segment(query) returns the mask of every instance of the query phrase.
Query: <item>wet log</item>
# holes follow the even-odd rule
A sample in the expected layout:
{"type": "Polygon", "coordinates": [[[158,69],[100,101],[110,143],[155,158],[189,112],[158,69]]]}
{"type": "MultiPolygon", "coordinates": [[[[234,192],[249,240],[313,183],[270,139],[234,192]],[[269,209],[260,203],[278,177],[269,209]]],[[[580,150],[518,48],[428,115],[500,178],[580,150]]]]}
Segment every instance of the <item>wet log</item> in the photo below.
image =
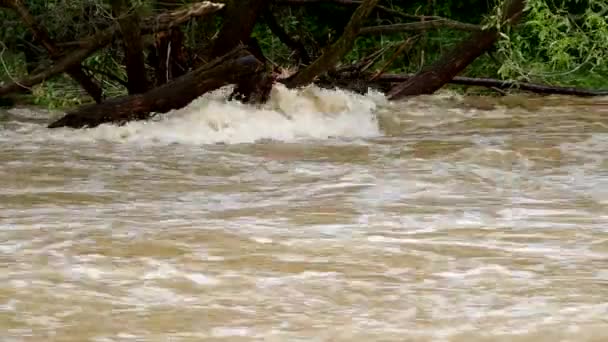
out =
{"type": "MultiPolygon", "coordinates": [[[[567,95],[584,97],[603,96],[608,96],[608,89],[604,90],[595,90],[570,87],[551,86],[547,85],[523,82],[507,81],[489,78],[477,78],[456,76],[448,83],[460,85],[474,86],[499,89],[504,90],[514,90],[525,91],[538,94],[549,95],[567,95]]],[[[389,74],[384,74],[377,77],[374,81],[385,83],[399,83],[407,81],[415,75],[389,74]]]]}
{"type": "Polygon", "coordinates": [[[138,94],[114,98],[99,104],[86,105],[71,112],[48,126],[49,128],[66,127],[78,128],[89,127],[94,127],[104,123],[124,124],[129,121],[149,119],[154,113],[165,113],[173,109],[182,108],[198,97],[207,92],[229,84],[236,84],[255,77],[263,70],[263,64],[252,55],[242,48],[237,48],[224,56],[216,59],[209,63],[164,85],[153,89],[143,94],[138,94]]]}
{"type": "Polygon", "coordinates": [[[240,44],[249,44],[251,34],[258,18],[264,9],[270,2],[270,0],[230,0],[227,5],[224,14],[222,27],[218,35],[213,44],[211,52],[211,57],[215,57],[220,56],[231,50],[240,44]]]}
{"type": "MultiPolygon", "coordinates": [[[[48,52],[51,59],[55,60],[59,59],[63,52],[56,45],[46,30],[31,14],[25,4],[22,0],[8,0],[2,2],[0,5],[14,10],[34,35],[37,40],[41,43],[48,52]]],[[[82,86],[93,99],[98,103],[102,101],[102,89],[90,76],[86,74],[78,63],[67,67],[65,71],[78,83],[82,86]]]]}
{"type": "Polygon", "coordinates": [[[326,72],[332,68],[351,50],[353,46],[365,19],[369,16],[377,4],[379,0],[364,0],[361,4],[355,11],[345,28],[342,34],[337,41],[329,46],[322,55],[305,68],[300,70],[293,76],[284,82],[288,87],[293,88],[303,86],[312,82],[318,76],[326,72]]]}
{"type": "MultiPolygon", "coordinates": [[[[78,42],[72,42],[65,45],[75,46],[79,47],[57,60],[50,68],[15,82],[9,83],[0,87],[0,96],[19,91],[20,89],[32,87],[48,79],[64,72],[74,66],[78,66],[87,58],[96,51],[103,48],[111,42],[119,29],[117,24],[78,42]]],[[[172,12],[162,13],[154,17],[144,19],[141,29],[141,34],[149,34],[163,31],[184,23],[195,17],[200,17],[212,14],[222,9],[225,5],[206,1],[192,4],[178,10],[172,12]]],[[[14,0],[4,0],[11,2],[14,0]]]]}
{"type": "Polygon", "coordinates": [[[141,33],[139,16],[128,0],[111,0],[113,14],[117,21],[120,29],[125,53],[125,63],[127,75],[127,89],[130,94],[136,94],[145,92],[148,88],[148,82],[146,76],[143,47],[143,43],[141,33]]]}
{"type": "MultiPolygon", "coordinates": [[[[396,86],[388,93],[389,99],[393,100],[405,97],[426,94],[432,94],[449,82],[477,58],[490,49],[499,38],[499,34],[498,30],[493,28],[473,33],[473,34],[463,42],[459,44],[432,65],[408,80],[396,86]]],[[[503,9],[502,25],[512,25],[518,21],[522,14],[525,4],[525,0],[506,0],[503,9]]]]}

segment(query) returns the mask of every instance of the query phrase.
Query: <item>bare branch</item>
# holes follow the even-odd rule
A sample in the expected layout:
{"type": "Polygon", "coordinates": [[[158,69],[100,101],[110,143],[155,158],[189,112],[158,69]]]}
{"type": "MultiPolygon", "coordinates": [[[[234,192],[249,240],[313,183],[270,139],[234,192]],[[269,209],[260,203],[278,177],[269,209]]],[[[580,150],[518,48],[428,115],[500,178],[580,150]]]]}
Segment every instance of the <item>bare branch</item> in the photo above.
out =
{"type": "MultiPolygon", "coordinates": [[[[23,0],[9,0],[0,4],[3,6],[9,7],[15,11],[34,35],[42,44],[47,51],[52,60],[56,60],[61,56],[62,52],[56,45],[54,41],[50,37],[46,29],[32,16],[23,0]]],[[[102,90],[98,84],[94,82],[92,78],[86,74],[85,74],[80,65],[75,64],[66,69],[67,73],[87,91],[96,102],[101,102],[102,98],[102,90]]]]}
{"type": "Polygon", "coordinates": [[[298,87],[310,83],[319,75],[334,67],[339,60],[352,49],[363,22],[369,15],[377,4],[379,0],[365,0],[355,11],[340,37],[335,43],[328,47],[324,53],[310,65],[297,73],[285,83],[290,87],[298,87]]]}
{"type": "MultiPolygon", "coordinates": [[[[31,87],[64,72],[69,68],[73,66],[78,65],[96,51],[102,48],[111,42],[114,36],[119,31],[117,24],[83,40],[70,44],[80,46],[80,48],[62,57],[58,60],[49,68],[35,75],[27,77],[17,82],[10,83],[0,87],[0,96],[17,91],[22,87],[31,87]]],[[[190,5],[183,9],[168,13],[164,13],[152,18],[148,18],[144,20],[145,26],[142,27],[142,34],[148,34],[159,31],[163,31],[185,22],[195,16],[202,16],[214,13],[223,8],[223,4],[218,4],[205,1],[206,2],[197,3],[190,5]]]]}
{"type": "Polygon", "coordinates": [[[412,31],[422,31],[432,29],[439,29],[446,28],[464,31],[476,32],[482,30],[482,27],[478,25],[470,24],[447,19],[440,19],[436,20],[406,23],[387,25],[365,27],[361,29],[360,34],[363,35],[372,35],[398,33],[412,31]]]}
{"type": "MultiPolygon", "coordinates": [[[[511,90],[509,89],[521,90],[541,94],[555,94],[562,95],[585,96],[608,96],[608,89],[600,90],[593,90],[570,87],[562,87],[531,83],[511,81],[506,81],[489,78],[478,78],[455,76],[449,83],[461,85],[474,86],[493,88],[504,90],[511,90]]],[[[380,82],[388,82],[393,83],[404,82],[415,76],[406,74],[384,74],[375,78],[380,82]]]]}

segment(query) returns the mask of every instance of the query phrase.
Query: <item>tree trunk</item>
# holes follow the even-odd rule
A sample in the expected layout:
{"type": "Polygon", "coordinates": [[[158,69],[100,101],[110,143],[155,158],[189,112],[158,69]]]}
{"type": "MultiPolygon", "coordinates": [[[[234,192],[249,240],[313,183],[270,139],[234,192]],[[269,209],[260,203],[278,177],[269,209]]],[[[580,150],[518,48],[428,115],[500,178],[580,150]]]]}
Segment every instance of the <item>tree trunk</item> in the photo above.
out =
{"type": "MultiPolygon", "coordinates": [[[[180,27],[173,27],[168,30],[158,33],[154,35],[154,44],[153,51],[156,86],[164,84],[168,82],[172,79],[181,76],[187,72],[188,66],[185,49],[183,44],[184,38],[184,34],[180,27]]],[[[178,0],[164,0],[156,1],[155,7],[159,10],[173,10],[181,5],[182,1],[178,0]]]]}
{"type": "Polygon", "coordinates": [[[333,44],[328,47],[324,53],[309,66],[299,71],[293,76],[285,82],[288,87],[292,88],[302,86],[311,83],[316,77],[332,68],[338,63],[340,59],[350,51],[354,45],[355,40],[364,21],[369,15],[377,4],[379,0],[364,0],[360,6],[356,9],[339,39],[333,44]]]}
{"type": "Polygon", "coordinates": [[[222,27],[217,38],[215,39],[211,53],[212,57],[220,56],[231,50],[241,44],[247,45],[256,22],[260,14],[268,4],[270,0],[230,0],[227,5],[223,18],[223,22],[222,27]]]}
{"type": "MultiPolygon", "coordinates": [[[[462,77],[456,76],[448,83],[460,85],[474,86],[499,89],[504,90],[516,90],[525,91],[538,94],[566,95],[586,97],[599,96],[608,96],[608,89],[593,90],[571,87],[564,87],[539,84],[523,82],[507,81],[489,78],[480,78],[462,77]]],[[[373,82],[392,83],[399,83],[411,79],[415,75],[388,74],[384,74],[375,78],[373,82]]]]}
{"type": "MultiPolygon", "coordinates": [[[[109,44],[118,31],[118,25],[115,25],[78,42],[73,42],[69,44],[79,46],[80,48],[59,59],[50,67],[36,74],[0,87],[0,96],[19,91],[24,88],[28,88],[40,83],[48,79],[64,72],[72,67],[78,66],[87,58],[96,51],[109,44]]],[[[141,29],[141,34],[149,34],[156,32],[164,31],[181,24],[189,20],[194,17],[200,17],[212,14],[223,8],[224,4],[218,4],[205,1],[189,5],[175,11],[163,13],[156,16],[146,18],[143,22],[141,29]]],[[[14,0],[4,0],[7,1],[16,1],[14,0]]]]}
{"type": "Polygon", "coordinates": [[[171,82],[142,94],[138,94],[115,98],[100,104],[87,105],[67,114],[62,118],[50,124],[48,128],[67,127],[79,128],[86,127],[94,127],[104,123],[113,123],[122,124],[129,121],[148,119],[152,113],[165,113],[173,109],[181,108],[206,92],[216,89],[228,84],[241,82],[257,76],[263,69],[263,64],[245,50],[241,48],[237,48],[226,55],[211,62],[171,82]]]}
{"type": "MultiPolygon", "coordinates": [[[[22,0],[11,0],[1,3],[2,7],[7,7],[11,8],[18,13],[22,20],[32,32],[37,40],[41,43],[48,52],[51,59],[56,60],[60,58],[62,52],[55,44],[44,27],[41,26],[31,14],[22,0]]],[[[94,100],[98,103],[102,101],[102,89],[94,82],[92,78],[83,71],[80,65],[70,66],[66,71],[69,75],[85,89],[94,100]]]]}
{"type": "Polygon", "coordinates": [[[127,86],[129,94],[136,94],[145,92],[148,88],[148,82],[146,76],[143,48],[143,43],[140,28],[140,20],[139,16],[134,8],[130,7],[130,1],[126,0],[112,0],[111,3],[114,16],[117,19],[122,37],[125,55],[125,62],[128,80],[127,86]]]}
{"type": "MultiPolygon", "coordinates": [[[[477,58],[492,47],[499,37],[499,32],[494,28],[474,33],[467,39],[455,47],[443,57],[436,62],[427,69],[417,74],[403,83],[396,86],[388,93],[389,99],[393,100],[405,97],[426,94],[432,94],[449,82],[477,58]]],[[[502,13],[504,13],[502,20],[503,24],[515,24],[520,18],[525,5],[525,0],[505,0],[502,13]]]]}

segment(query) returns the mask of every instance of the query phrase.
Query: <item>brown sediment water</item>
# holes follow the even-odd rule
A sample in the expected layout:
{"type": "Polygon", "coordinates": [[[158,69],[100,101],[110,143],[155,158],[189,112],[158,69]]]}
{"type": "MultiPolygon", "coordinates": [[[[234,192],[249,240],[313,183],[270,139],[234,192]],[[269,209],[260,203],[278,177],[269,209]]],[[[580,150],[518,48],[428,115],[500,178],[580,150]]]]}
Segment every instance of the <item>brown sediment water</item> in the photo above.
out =
{"type": "Polygon", "coordinates": [[[344,91],[309,88],[297,91],[275,88],[270,103],[257,108],[225,101],[222,91],[201,97],[189,106],[147,122],[80,130],[44,128],[58,113],[22,108],[0,112],[0,341],[528,341],[608,341],[608,100],[555,97],[480,98],[443,94],[390,103],[381,94],[355,95],[344,91]]]}

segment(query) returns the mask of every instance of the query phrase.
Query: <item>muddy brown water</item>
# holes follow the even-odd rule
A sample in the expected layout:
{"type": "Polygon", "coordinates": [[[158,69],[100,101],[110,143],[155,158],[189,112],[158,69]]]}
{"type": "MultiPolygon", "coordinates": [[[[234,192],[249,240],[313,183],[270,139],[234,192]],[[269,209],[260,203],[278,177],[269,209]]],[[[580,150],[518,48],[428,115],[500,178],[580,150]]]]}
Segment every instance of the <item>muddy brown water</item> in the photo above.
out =
{"type": "Polygon", "coordinates": [[[299,92],[275,88],[271,102],[260,109],[223,101],[221,91],[201,98],[186,108],[149,122],[82,130],[47,130],[44,125],[61,113],[22,108],[0,111],[0,341],[608,341],[608,99],[532,98],[528,97],[486,98],[439,95],[391,104],[379,94],[360,95],[310,88],[299,92]]]}

